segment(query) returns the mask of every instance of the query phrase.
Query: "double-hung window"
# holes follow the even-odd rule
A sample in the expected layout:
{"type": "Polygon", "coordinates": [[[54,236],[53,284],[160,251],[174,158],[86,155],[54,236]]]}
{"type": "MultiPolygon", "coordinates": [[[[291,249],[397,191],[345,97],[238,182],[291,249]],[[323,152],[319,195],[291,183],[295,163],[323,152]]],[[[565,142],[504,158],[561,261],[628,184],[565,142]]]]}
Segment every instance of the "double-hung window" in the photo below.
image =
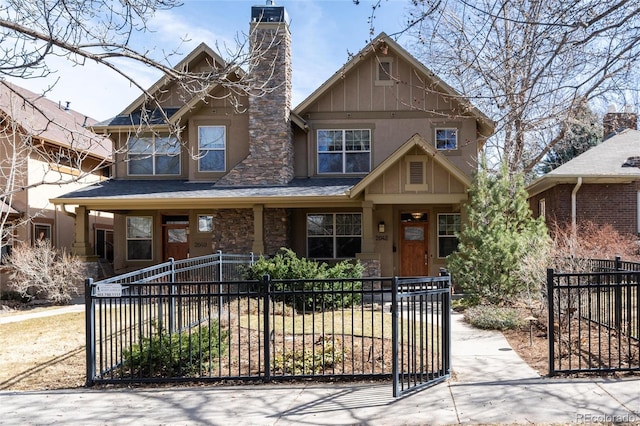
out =
{"type": "Polygon", "coordinates": [[[148,135],[137,137],[131,137],[128,141],[128,175],[176,175],[180,174],[180,143],[174,136],[148,135]]]}
{"type": "Polygon", "coordinates": [[[459,213],[454,213],[450,214],[438,214],[438,258],[445,258],[456,250],[459,242],[457,236],[460,231],[461,225],[461,217],[459,213]]]}
{"type": "Polygon", "coordinates": [[[153,224],[153,218],[149,216],[127,216],[126,221],[127,258],[127,260],[152,260],[153,224]]]}
{"type": "Polygon", "coordinates": [[[352,130],[317,130],[318,157],[318,174],[331,174],[366,173],[370,171],[371,157],[371,131],[368,129],[356,129],[352,130]]]}
{"type": "Polygon", "coordinates": [[[226,168],[225,156],[226,150],[226,130],[225,126],[198,126],[198,133],[199,155],[199,171],[204,172],[224,172],[226,168]]]}
{"type": "Polygon", "coordinates": [[[454,150],[458,149],[458,130],[455,128],[436,128],[435,131],[435,145],[438,150],[454,150]]]}
{"type": "Polygon", "coordinates": [[[315,213],[307,215],[307,247],[308,257],[329,259],[338,258],[354,258],[356,254],[361,251],[362,229],[361,219],[361,213],[325,213],[323,214],[315,213]]]}

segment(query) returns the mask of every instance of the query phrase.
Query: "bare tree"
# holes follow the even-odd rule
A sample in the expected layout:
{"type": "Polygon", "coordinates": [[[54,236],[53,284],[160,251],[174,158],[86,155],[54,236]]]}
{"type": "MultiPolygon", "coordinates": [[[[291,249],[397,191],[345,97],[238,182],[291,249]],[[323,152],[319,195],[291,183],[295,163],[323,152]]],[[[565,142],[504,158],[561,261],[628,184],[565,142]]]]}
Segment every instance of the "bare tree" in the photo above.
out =
{"type": "Polygon", "coordinates": [[[495,121],[497,125],[496,135],[487,143],[487,148],[508,164],[510,170],[530,172],[567,133],[576,121],[574,114],[584,100],[600,106],[613,102],[631,104],[637,94],[637,61],[640,56],[640,4],[627,0],[604,2],[593,0],[449,0],[411,0],[413,6],[404,31],[415,35],[415,50],[434,71],[495,121]]]}

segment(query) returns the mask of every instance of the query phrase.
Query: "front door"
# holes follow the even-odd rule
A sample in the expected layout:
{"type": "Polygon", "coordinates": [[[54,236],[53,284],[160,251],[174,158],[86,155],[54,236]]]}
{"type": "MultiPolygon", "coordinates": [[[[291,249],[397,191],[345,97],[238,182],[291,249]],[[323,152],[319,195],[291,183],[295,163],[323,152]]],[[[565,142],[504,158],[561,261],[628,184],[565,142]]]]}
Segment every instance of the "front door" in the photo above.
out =
{"type": "Polygon", "coordinates": [[[178,260],[189,258],[189,243],[188,239],[189,233],[189,226],[188,217],[184,218],[169,218],[165,217],[163,225],[163,251],[165,260],[171,258],[178,260]]]}
{"type": "Polygon", "coordinates": [[[403,222],[401,225],[400,246],[401,266],[401,276],[428,276],[428,222],[403,222]]]}

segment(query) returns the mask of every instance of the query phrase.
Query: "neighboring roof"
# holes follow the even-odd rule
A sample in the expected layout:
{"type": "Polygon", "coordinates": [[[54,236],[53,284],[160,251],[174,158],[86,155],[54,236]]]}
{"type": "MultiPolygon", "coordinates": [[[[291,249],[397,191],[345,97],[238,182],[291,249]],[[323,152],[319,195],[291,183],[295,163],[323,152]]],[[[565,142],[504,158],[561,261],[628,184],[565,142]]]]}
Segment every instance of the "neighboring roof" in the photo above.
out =
{"type": "MultiPolygon", "coordinates": [[[[132,126],[138,126],[143,122],[140,109],[139,110],[127,115],[119,115],[117,116],[91,126],[92,128],[96,128],[114,126],[121,126],[125,127],[132,126]]],[[[163,108],[164,115],[158,110],[154,110],[148,113],[144,122],[150,124],[165,124],[164,114],[165,116],[170,119],[175,115],[179,108],[163,108]]]]}
{"type": "Polygon", "coordinates": [[[467,100],[464,100],[459,93],[443,81],[438,78],[433,72],[409,53],[401,46],[386,34],[383,31],[358,53],[352,56],[352,58],[331,77],[297,106],[293,109],[298,115],[303,116],[305,110],[315,102],[328,90],[335,84],[344,79],[344,75],[356,67],[370,56],[374,54],[375,48],[379,43],[386,43],[388,49],[396,52],[399,56],[417,69],[427,78],[431,79],[441,93],[445,94],[457,99],[457,101],[466,106],[471,115],[476,118],[480,125],[481,133],[483,136],[488,137],[492,135],[495,127],[495,123],[467,100]]]}
{"type": "Polygon", "coordinates": [[[202,203],[210,207],[213,204],[245,204],[286,202],[287,206],[297,203],[307,203],[311,200],[319,201],[321,199],[327,202],[338,201],[350,201],[349,191],[361,178],[296,178],[285,186],[218,187],[212,182],[191,182],[183,180],[109,180],[61,196],[50,201],[56,204],[79,204],[90,207],[98,206],[108,206],[108,209],[131,208],[134,204],[138,209],[156,203],[161,203],[163,207],[184,207],[186,202],[192,208],[202,203]]]}
{"type": "Polygon", "coordinates": [[[606,140],[541,177],[527,187],[530,197],[561,183],[576,183],[578,178],[582,178],[582,183],[622,183],[640,180],[640,163],[637,162],[640,157],[640,131],[628,129],[606,140]]]}
{"type": "Polygon", "coordinates": [[[5,215],[3,214],[13,215],[17,215],[21,213],[3,201],[0,201],[0,214],[5,215]]]}
{"type": "Polygon", "coordinates": [[[467,187],[471,185],[469,177],[438,151],[419,134],[415,134],[402,145],[392,154],[381,163],[370,173],[351,189],[351,198],[356,196],[379,177],[394,164],[409,152],[412,148],[417,146],[422,149],[425,153],[429,155],[446,170],[450,173],[467,187]]]}
{"type": "Polygon", "coordinates": [[[111,154],[111,141],[92,132],[89,127],[96,123],[96,120],[62,105],[14,84],[4,81],[0,81],[0,111],[16,122],[24,131],[36,138],[48,143],[89,153],[101,159],[109,158],[111,154]]]}

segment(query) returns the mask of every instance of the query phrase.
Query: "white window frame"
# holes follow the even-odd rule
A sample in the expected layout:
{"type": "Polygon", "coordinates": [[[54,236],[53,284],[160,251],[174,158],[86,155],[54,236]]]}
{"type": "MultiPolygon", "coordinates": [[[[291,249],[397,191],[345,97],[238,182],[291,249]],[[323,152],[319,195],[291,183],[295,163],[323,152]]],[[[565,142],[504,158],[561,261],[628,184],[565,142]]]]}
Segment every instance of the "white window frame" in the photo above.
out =
{"type": "Polygon", "coordinates": [[[139,216],[133,215],[131,216],[127,216],[125,222],[125,234],[127,257],[127,261],[144,261],[153,260],[153,239],[154,231],[153,216],[139,216]],[[129,219],[135,219],[148,219],[150,222],[150,231],[149,236],[139,237],[129,235],[129,219]],[[150,247],[150,258],[131,258],[130,256],[129,241],[149,241],[150,247]]]}
{"type": "Polygon", "coordinates": [[[200,172],[213,173],[226,171],[226,145],[227,133],[226,126],[222,125],[203,125],[198,127],[198,151],[199,149],[198,170],[200,172]],[[203,148],[201,145],[201,129],[206,129],[211,128],[222,129],[223,135],[223,148],[216,147],[208,148],[203,148]],[[223,165],[221,169],[209,170],[203,170],[201,160],[210,152],[219,152],[221,151],[223,155],[223,165]]]}
{"type": "Polygon", "coordinates": [[[459,130],[455,127],[437,127],[434,131],[434,145],[438,151],[451,151],[459,149],[459,130]],[[443,139],[439,139],[439,132],[444,132],[448,135],[453,131],[455,138],[455,147],[450,148],[448,144],[444,147],[440,147],[438,143],[442,140],[445,141],[449,141],[449,138],[443,139]]]}
{"type": "MultiPolygon", "coordinates": [[[[437,255],[439,259],[445,259],[449,254],[443,256],[441,244],[441,238],[453,238],[457,240],[457,238],[454,233],[461,230],[461,213],[439,213],[437,216],[437,255]],[[458,229],[452,232],[448,229],[441,229],[441,222],[440,218],[444,216],[454,216],[458,217],[458,229]]],[[[449,225],[449,223],[446,224],[449,225]]]]}
{"type": "Polygon", "coordinates": [[[180,144],[176,137],[169,135],[164,135],[149,134],[138,136],[130,136],[127,142],[127,174],[130,176],[177,176],[181,174],[181,149],[180,144]],[[178,157],[178,165],[177,172],[173,173],[157,173],[157,160],[161,157],[178,157]],[[151,165],[152,173],[132,173],[131,166],[136,161],[147,159],[151,158],[151,165]],[[135,140],[142,142],[147,141],[148,150],[142,151],[132,151],[132,142],[135,140]],[[166,145],[170,148],[164,151],[157,151],[157,142],[160,138],[172,141],[166,145]],[[170,147],[177,147],[177,152],[170,147]],[[139,160],[133,159],[137,156],[141,158],[139,160]]]}
{"type": "Polygon", "coordinates": [[[325,128],[316,130],[316,152],[317,166],[316,166],[318,174],[327,175],[334,174],[341,174],[360,175],[369,173],[371,170],[371,159],[372,133],[371,129],[362,128],[354,129],[323,129],[325,128]],[[320,132],[341,132],[342,138],[340,150],[334,150],[320,151],[320,132]],[[368,149],[364,150],[347,150],[347,132],[356,132],[358,131],[368,133],[368,149]],[[341,154],[342,162],[342,166],[341,171],[320,171],[320,157],[323,155],[330,155],[333,154],[341,154]],[[347,171],[347,160],[349,154],[368,154],[368,165],[366,171],[354,171],[356,172],[347,171]]]}
{"type": "Polygon", "coordinates": [[[306,243],[307,257],[317,259],[350,259],[354,257],[338,257],[338,239],[342,237],[351,238],[360,238],[360,251],[362,247],[362,213],[358,212],[338,212],[334,213],[326,212],[315,212],[313,213],[308,213],[306,217],[306,243]],[[313,257],[309,252],[309,241],[314,238],[332,238],[332,257],[313,257]],[[331,233],[317,234],[310,234],[309,225],[309,216],[319,216],[332,216],[331,233]],[[337,215],[352,215],[360,217],[360,233],[341,233],[338,228],[337,219],[337,215]]]}

